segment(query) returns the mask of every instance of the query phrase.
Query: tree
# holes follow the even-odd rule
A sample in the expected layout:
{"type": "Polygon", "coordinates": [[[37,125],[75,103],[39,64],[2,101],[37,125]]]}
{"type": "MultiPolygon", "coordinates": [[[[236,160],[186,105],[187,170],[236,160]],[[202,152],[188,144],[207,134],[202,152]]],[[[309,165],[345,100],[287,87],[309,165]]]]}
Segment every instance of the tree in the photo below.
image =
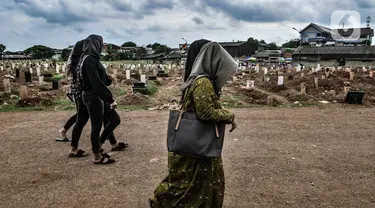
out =
{"type": "Polygon", "coordinates": [[[258,49],[259,45],[259,44],[258,40],[253,38],[249,38],[248,41],[248,42],[250,46],[250,55],[254,54],[258,49]]]}
{"type": "Polygon", "coordinates": [[[147,54],[147,52],[146,48],[142,47],[141,47],[139,48],[138,48],[135,54],[135,58],[138,59],[142,58],[143,56],[147,54]]]}
{"type": "Polygon", "coordinates": [[[0,53],[3,53],[5,51],[6,47],[5,45],[1,44],[0,45],[0,53]]]}
{"type": "Polygon", "coordinates": [[[279,48],[279,46],[275,45],[277,44],[273,42],[269,44],[268,45],[269,50],[278,50],[279,48]]]}
{"type": "Polygon", "coordinates": [[[62,52],[61,57],[63,61],[67,61],[71,52],[71,50],[67,48],[65,49],[63,49],[62,52]]]}
{"type": "Polygon", "coordinates": [[[287,42],[282,45],[283,48],[298,48],[300,44],[300,40],[298,39],[293,39],[287,42]]]}
{"type": "Polygon", "coordinates": [[[162,44],[155,42],[157,43],[152,44],[151,46],[154,51],[162,44]]]}
{"type": "Polygon", "coordinates": [[[149,48],[152,48],[152,44],[149,44],[145,47],[149,48]]]}
{"type": "Polygon", "coordinates": [[[136,43],[130,41],[128,42],[124,42],[126,43],[122,44],[122,47],[136,47],[137,46],[136,43]]]}
{"type": "Polygon", "coordinates": [[[45,46],[39,45],[34,45],[33,47],[29,48],[24,51],[26,55],[32,55],[34,58],[39,59],[48,59],[55,55],[54,50],[51,48],[45,46]]]}
{"type": "Polygon", "coordinates": [[[167,47],[169,46],[164,45],[160,45],[155,49],[155,53],[166,53],[170,52],[170,48],[167,47]]]}

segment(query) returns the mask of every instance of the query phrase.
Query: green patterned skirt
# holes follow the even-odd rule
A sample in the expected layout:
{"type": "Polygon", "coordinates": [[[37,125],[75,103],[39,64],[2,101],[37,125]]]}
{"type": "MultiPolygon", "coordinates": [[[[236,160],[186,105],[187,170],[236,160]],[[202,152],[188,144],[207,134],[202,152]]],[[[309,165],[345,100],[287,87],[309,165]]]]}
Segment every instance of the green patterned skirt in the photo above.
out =
{"type": "Polygon", "coordinates": [[[168,156],[169,175],[158,185],[154,193],[154,197],[152,200],[153,207],[158,208],[170,208],[174,207],[191,208],[220,208],[223,206],[223,202],[225,186],[223,164],[221,158],[209,159],[205,159],[195,158],[169,153],[168,156]]]}

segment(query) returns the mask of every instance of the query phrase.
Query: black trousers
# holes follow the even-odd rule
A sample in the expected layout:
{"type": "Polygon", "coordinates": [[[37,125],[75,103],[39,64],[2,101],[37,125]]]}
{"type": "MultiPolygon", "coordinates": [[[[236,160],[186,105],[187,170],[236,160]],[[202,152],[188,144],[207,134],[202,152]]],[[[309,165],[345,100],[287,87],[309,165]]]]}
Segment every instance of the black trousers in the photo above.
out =
{"type": "MultiPolygon", "coordinates": [[[[91,92],[83,92],[82,96],[82,100],[87,109],[88,114],[91,122],[91,140],[93,152],[94,154],[98,154],[100,150],[100,143],[104,143],[107,138],[112,134],[115,129],[120,123],[121,121],[119,116],[115,110],[111,109],[109,104],[102,101],[98,96],[91,92]],[[101,135],[100,134],[104,116],[109,122],[105,126],[103,131],[101,135]]],[[[79,114],[77,120],[80,117],[79,114]]]]}
{"type": "MultiPolygon", "coordinates": [[[[83,128],[87,123],[90,117],[87,108],[83,102],[82,98],[76,100],[76,105],[77,113],[70,118],[67,122],[64,127],[65,130],[67,130],[72,126],[74,125],[72,133],[72,139],[71,146],[77,148],[78,146],[79,140],[81,136],[83,128]]],[[[117,141],[112,131],[107,137],[111,144],[113,145],[117,143],[117,141]]],[[[111,117],[107,115],[103,117],[103,121],[105,127],[106,126],[110,123],[110,120],[107,118],[110,117],[117,120],[116,115],[111,117]]],[[[116,111],[110,109],[110,105],[108,104],[107,104],[104,112],[107,112],[104,114],[113,114],[112,110],[113,111],[117,114],[118,118],[118,120],[120,119],[116,111]]],[[[100,141],[102,144],[105,143],[105,138],[104,141],[100,141]]]]}

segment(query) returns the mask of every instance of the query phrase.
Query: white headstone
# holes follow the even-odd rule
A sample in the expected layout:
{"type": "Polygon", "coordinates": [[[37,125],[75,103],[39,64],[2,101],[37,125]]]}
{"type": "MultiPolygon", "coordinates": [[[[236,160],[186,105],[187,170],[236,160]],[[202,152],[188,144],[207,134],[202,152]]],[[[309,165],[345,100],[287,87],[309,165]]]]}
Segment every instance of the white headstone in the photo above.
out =
{"type": "Polygon", "coordinates": [[[278,85],[280,86],[284,84],[284,76],[279,76],[278,79],[278,85]]]}
{"type": "Polygon", "coordinates": [[[30,67],[29,70],[31,75],[32,73],[33,75],[33,68],[30,67]]]}
{"type": "Polygon", "coordinates": [[[66,70],[66,65],[65,63],[62,67],[62,72],[64,72],[65,74],[66,70]]]}
{"type": "Polygon", "coordinates": [[[317,67],[316,72],[318,72],[322,69],[321,68],[320,64],[317,64],[317,67]]]}
{"type": "Polygon", "coordinates": [[[172,66],[173,65],[169,64],[168,69],[171,70],[172,70],[172,66]]]}
{"type": "Polygon", "coordinates": [[[7,78],[3,80],[4,88],[4,92],[10,94],[11,92],[11,85],[10,80],[11,79],[7,78]]]}
{"type": "Polygon", "coordinates": [[[41,75],[37,78],[39,78],[39,85],[42,86],[44,82],[44,77],[45,76],[41,75]]]}
{"type": "Polygon", "coordinates": [[[15,65],[16,64],[12,63],[12,69],[15,69],[15,65]]]}
{"type": "Polygon", "coordinates": [[[146,75],[141,75],[141,81],[142,83],[146,83],[146,75]]]}
{"type": "Polygon", "coordinates": [[[130,80],[130,70],[126,70],[126,79],[129,80],[130,80]]]}
{"type": "Polygon", "coordinates": [[[267,75],[268,73],[268,68],[264,68],[264,75],[267,75]]]}
{"type": "Polygon", "coordinates": [[[301,65],[298,65],[297,70],[295,71],[300,72],[301,70],[301,65]]]}
{"type": "Polygon", "coordinates": [[[37,76],[40,76],[41,70],[40,71],[40,67],[39,65],[36,69],[37,73],[37,76]]]}
{"type": "Polygon", "coordinates": [[[58,64],[56,64],[56,73],[60,73],[60,65],[58,64]]]}
{"type": "Polygon", "coordinates": [[[3,71],[4,69],[4,67],[2,66],[0,66],[0,70],[3,71]]]}
{"type": "Polygon", "coordinates": [[[255,68],[256,73],[259,73],[260,68],[258,64],[257,64],[255,68]]]}

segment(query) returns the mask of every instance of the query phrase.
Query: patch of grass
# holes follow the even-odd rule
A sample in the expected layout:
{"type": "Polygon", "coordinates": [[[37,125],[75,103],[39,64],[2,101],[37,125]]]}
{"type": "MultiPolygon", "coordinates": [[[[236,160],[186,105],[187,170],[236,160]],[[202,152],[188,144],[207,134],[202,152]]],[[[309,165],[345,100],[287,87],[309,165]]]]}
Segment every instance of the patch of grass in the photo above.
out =
{"type": "Polygon", "coordinates": [[[0,108],[0,112],[20,112],[37,111],[41,111],[45,109],[41,107],[17,107],[14,105],[7,105],[5,106],[1,106],[0,108]]]}
{"type": "Polygon", "coordinates": [[[149,106],[131,106],[119,105],[117,108],[120,110],[129,110],[133,111],[140,110],[148,110],[149,106]]]}
{"type": "Polygon", "coordinates": [[[156,94],[154,93],[158,92],[158,90],[157,86],[153,83],[149,83],[147,86],[148,90],[148,94],[151,95],[156,94]]]}
{"type": "Polygon", "coordinates": [[[54,109],[66,111],[74,110],[75,108],[75,104],[68,99],[62,99],[54,101],[53,102],[53,106],[57,107],[54,109]]]}
{"type": "Polygon", "coordinates": [[[126,90],[122,88],[117,88],[113,89],[113,94],[117,97],[121,96],[126,94],[126,90]]]}

